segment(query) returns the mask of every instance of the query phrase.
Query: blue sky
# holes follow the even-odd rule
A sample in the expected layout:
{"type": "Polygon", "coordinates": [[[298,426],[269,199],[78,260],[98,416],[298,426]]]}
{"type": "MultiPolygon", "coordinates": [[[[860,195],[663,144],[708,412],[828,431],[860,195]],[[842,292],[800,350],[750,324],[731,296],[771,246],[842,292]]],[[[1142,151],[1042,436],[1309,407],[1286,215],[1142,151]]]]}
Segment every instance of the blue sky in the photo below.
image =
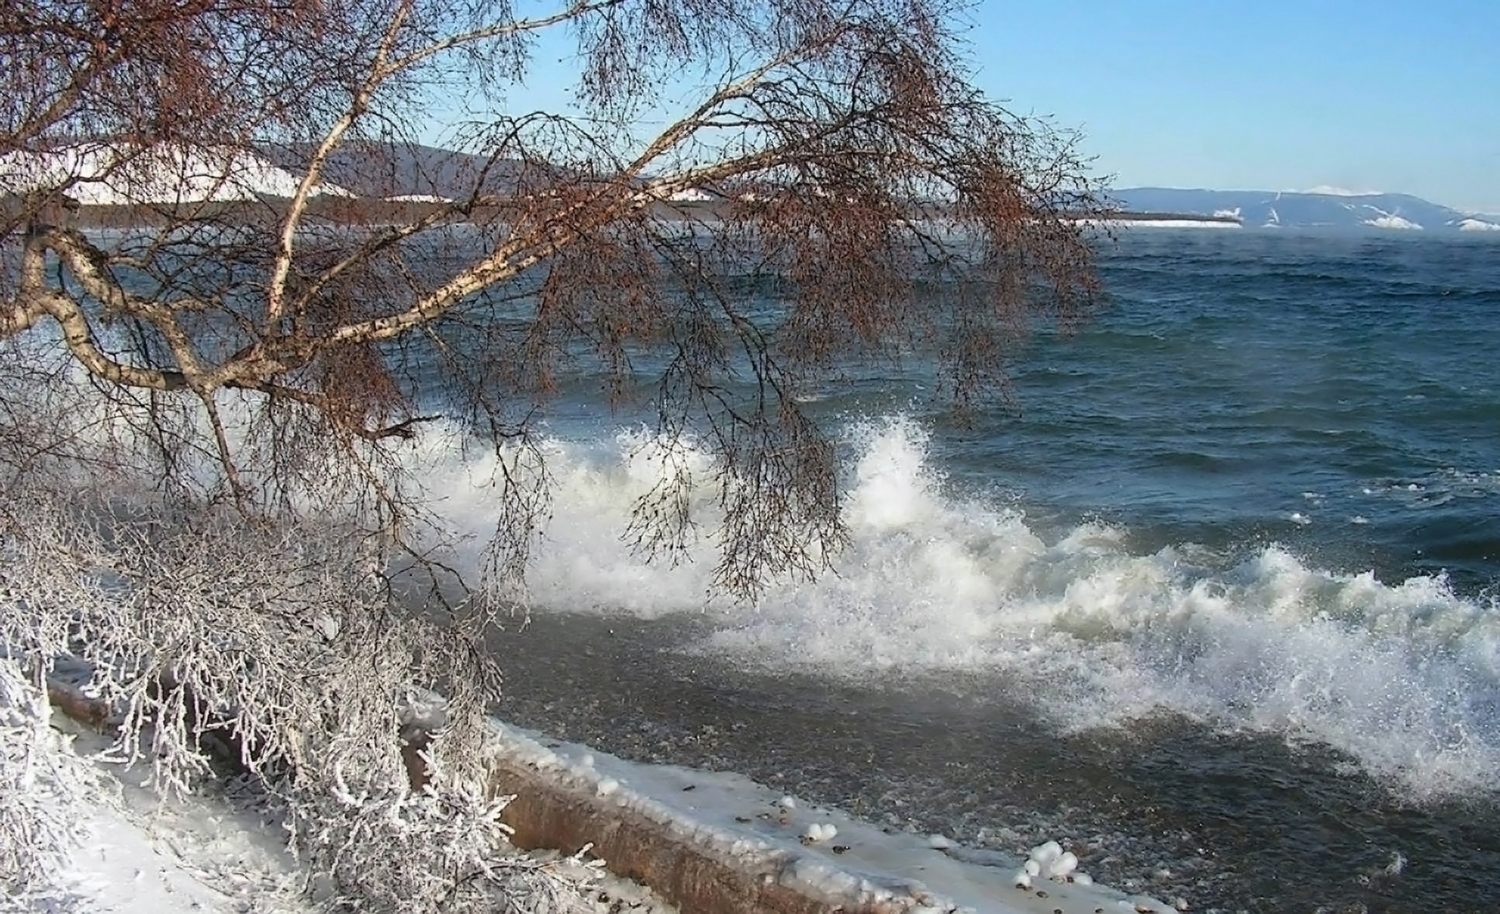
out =
{"type": "MultiPolygon", "coordinates": [[[[1097,170],[1123,187],[1140,185],[1285,190],[1324,186],[1409,193],[1462,209],[1500,214],[1500,0],[989,0],[980,0],[967,15],[965,32],[979,87],[1017,112],[1052,116],[1058,125],[1080,129],[1097,170]]],[[[577,75],[565,35],[538,42],[528,86],[511,94],[510,101],[531,108],[557,105],[577,75]]],[[[450,117],[462,103],[456,100],[437,106],[450,117]]]]}
{"type": "Polygon", "coordinates": [[[1115,175],[1119,186],[1145,185],[1284,190],[1324,185],[1412,193],[1449,206],[1500,213],[1500,0],[1251,0],[1247,3],[1218,0],[986,0],[973,9],[969,33],[979,86],[1017,111],[1054,115],[1058,124],[1080,128],[1100,171],[1115,175]]]}

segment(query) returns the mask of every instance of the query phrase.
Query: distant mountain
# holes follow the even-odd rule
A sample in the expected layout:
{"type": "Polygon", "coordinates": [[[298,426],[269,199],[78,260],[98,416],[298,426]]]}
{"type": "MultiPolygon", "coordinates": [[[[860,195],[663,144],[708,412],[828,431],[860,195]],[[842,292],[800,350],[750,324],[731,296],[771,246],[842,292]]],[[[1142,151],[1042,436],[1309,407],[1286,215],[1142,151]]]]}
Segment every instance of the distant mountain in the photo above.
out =
{"type": "MultiPolygon", "coordinates": [[[[66,185],[68,194],[85,205],[155,204],[205,200],[234,201],[292,196],[316,148],[310,144],[265,145],[252,150],[208,146],[174,150],[138,147],[101,141],[81,141],[45,152],[17,151],[0,156],[0,197],[66,185]]],[[[1117,190],[1111,194],[1122,224],[1268,227],[1500,232],[1500,216],[1465,213],[1408,195],[1349,191],[1324,186],[1300,192],[1236,191],[1137,187],[1117,190]]],[[[480,195],[506,197],[544,190],[577,171],[543,162],[499,159],[414,144],[354,141],[335,150],[328,157],[314,195],[420,202],[461,201],[480,195]]],[[[712,203],[718,196],[695,189],[674,194],[674,201],[712,203]]]]}
{"type": "MultiPolygon", "coordinates": [[[[519,163],[501,161],[486,172],[484,160],[480,157],[415,144],[364,142],[351,142],[334,150],[325,162],[323,173],[329,181],[367,198],[438,199],[465,199],[473,194],[477,184],[484,192],[509,191],[516,187],[519,163]]],[[[304,172],[315,148],[312,144],[264,146],[263,153],[280,167],[299,173],[304,172]]]]}
{"type": "MultiPolygon", "coordinates": [[[[465,200],[477,195],[513,196],[530,187],[543,188],[568,172],[556,166],[513,159],[490,159],[484,156],[416,144],[358,141],[335,148],[323,165],[325,179],[362,197],[420,201],[465,200]]],[[[267,146],[262,152],[280,167],[303,174],[314,150],[313,144],[267,146]]]]}
{"type": "MultiPolygon", "coordinates": [[[[113,206],[211,201],[245,201],[265,197],[290,197],[300,185],[302,172],[288,170],[254,152],[228,147],[205,146],[192,148],[137,147],[130,143],[80,142],[44,152],[16,151],[0,156],[0,194],[9,195],[67,186],[67,194],[84,205],[113,206]]],[[[352,194],[333,182],[319,182],[313,194],[348,198],[352,194]]]]}
{"type": "Polygon", "coordinates": [[[1111,198],[1120,207],[1132,211],[1163,212],[1238,216],[1246,227],[1328,228],[1448,231],[1500,231],[1500,219],[1463,213],[1410,195],[1348,191],[1321,186],[1305,192],[1269,191],[1234,191],[1164,188],[1128,188],[1112,191],[1111,198]]]}
{"type": "MultiPolygon", "coordinates": [[[[140,147],[124,142],[82,140],[45,151],[17,151],[0,155],[0,196],[22,194],[45,188],[67,186],[67,194],[88,207],[287,198],[296,192],[315,149],[311,144],[269,144],[253,149],[206,146],[186,148],[140,147]]],[[[485,157],[412,144],[354,142],[334,150],[327,159],[314,195],[428,202],[469,199],[477,194],[508,196],[554,183],[566,171],[547,164],[485,157]]]]}

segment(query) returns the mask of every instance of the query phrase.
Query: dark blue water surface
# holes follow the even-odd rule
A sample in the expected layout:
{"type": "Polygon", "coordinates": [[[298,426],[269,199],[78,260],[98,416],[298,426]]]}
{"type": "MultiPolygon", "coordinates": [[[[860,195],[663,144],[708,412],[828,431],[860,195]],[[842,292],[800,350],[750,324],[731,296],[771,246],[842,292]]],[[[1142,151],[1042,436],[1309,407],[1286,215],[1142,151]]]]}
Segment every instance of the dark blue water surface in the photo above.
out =
{"type": "Polygon", "coordinates": [[[1500,244],[1487,238],[1140,229],[1103,248],[1102,267],[1110,305],[1067,337],[1046,333],[1034,339],[1014,372],[1014,409],[982,413],[970,428],[950,425],[935,411],[927,420],[942,429],[934,448],[952,476],[975,486],[998,485],[1018,491],[1038,518],[1055,514],[1063,523],[1094,515],[1127,524],[1143,549],[1188,541],[1229,549],[1277,540],[1328,567],[1354,571],[1373,567],[1392,579],[1444,571],[1463,587],[1484,589],[1500,575],[1500,244]]]}

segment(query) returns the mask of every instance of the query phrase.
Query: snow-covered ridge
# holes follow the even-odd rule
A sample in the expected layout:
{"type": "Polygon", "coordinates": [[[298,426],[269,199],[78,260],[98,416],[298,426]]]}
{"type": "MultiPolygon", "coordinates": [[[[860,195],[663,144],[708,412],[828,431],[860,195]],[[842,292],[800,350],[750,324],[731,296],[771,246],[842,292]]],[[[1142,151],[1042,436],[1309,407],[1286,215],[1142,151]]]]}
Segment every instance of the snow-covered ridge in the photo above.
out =
{"type": "Polygon", "coordinates": [[[1301,190],[1285,191],[1291,193],[1326,196],[1353,197],[1380,196],[1384,192],[1376,190],[1358,190],[1329,185],[1318,185],[1311,188],[1301,190]]]}
{"type": "Polygon", "coordinates": [[[1117,189],[1110,194],[1123,209],[1195,215],[1237,215],[1246,226],[1295,229],[1388,230],[1443,232],[1460,231],[1488,231],[1481,225],[1500,225],[1500,218],[1460,211],[1407,194],[1358,191],[1320,185],[1305,191],[1230,190],[1148,187],[1117,189]]]}
{"type": "MultiPolygon", "coordinates": [[[[254,151],[224,146],[182,147],[143,147],[130,144],[84,143],[43,153],[23,151],[0,156],[0,194],[20,194],[57,188],[85,205],[114,205],[244,201],[267,197],[289,198],[295,194],[302,177],[275,165],[254,151]]],[[[349,197],[351,193],[333,184],[321,183],[313,189],[314,195],[349,197]]]]}

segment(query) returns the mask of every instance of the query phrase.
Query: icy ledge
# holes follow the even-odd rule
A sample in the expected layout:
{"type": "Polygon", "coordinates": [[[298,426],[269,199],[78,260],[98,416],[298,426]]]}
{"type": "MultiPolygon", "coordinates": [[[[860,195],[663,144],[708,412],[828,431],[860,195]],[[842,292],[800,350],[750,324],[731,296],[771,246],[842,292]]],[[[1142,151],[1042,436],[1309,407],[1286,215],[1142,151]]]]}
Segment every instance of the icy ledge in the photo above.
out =
{"type": "Polygon", "coordinates": [[[1152,897],[1127,895],[1093,883],[1077,869],[1077,858],[1054,841],[1037,846],[1025,860],[993,852],[962,849],[941,836],[895,835],[836,811],[809,806],[738,775],[628,762],[580,745],[560,743],[495,722],[494,786],[516,797],[505,813],[519,847],[549,847],[569,854],[588,843],[614,873],[644,882],[686,912],[933,912],[973,911],[977,914],[1119,914],[1123,912],[1175,912],[1179,909],[1152,897]]]}

